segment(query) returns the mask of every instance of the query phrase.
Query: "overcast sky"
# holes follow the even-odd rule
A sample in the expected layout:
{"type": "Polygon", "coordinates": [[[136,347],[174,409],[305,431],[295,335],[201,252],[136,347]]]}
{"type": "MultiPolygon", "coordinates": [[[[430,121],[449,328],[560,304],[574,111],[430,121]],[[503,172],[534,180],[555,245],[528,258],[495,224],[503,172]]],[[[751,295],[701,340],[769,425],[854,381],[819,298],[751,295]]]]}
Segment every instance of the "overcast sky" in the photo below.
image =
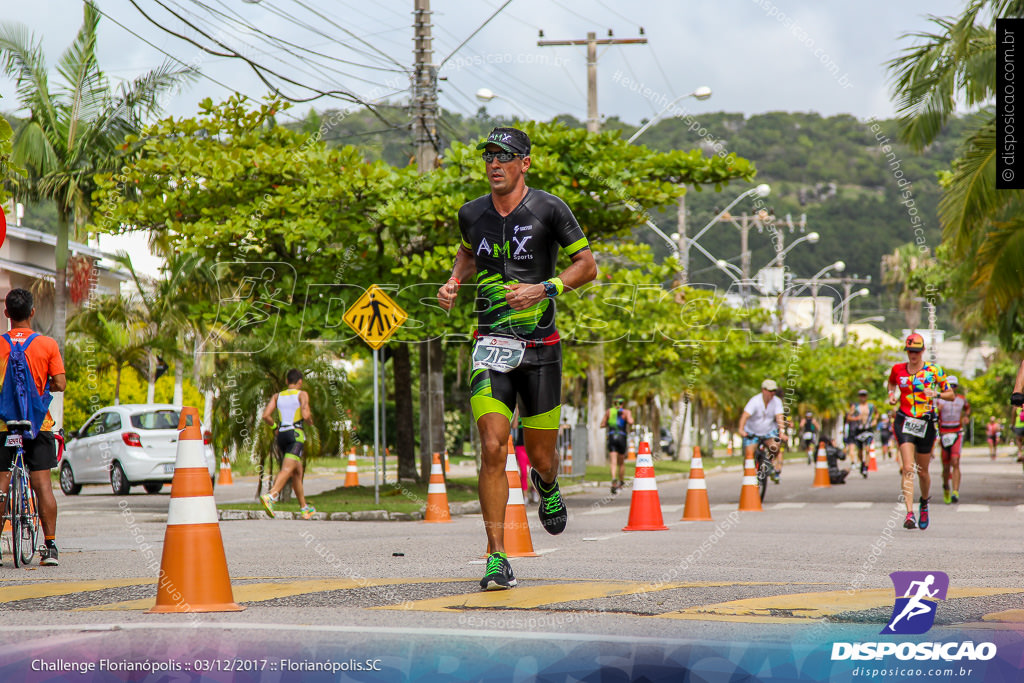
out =
{"type": "MultiPolygon", "coordinates": [[[[855,3],[812,0],[722,0],[699,2],[668,0],[514,0],[453,56],[456,47],[491,15],[505,0],[433,0],[434,63],[452,55],[441,71],[441,105],[469,115],[480,105],[473,94],[485,86],[500,96],[488,106],[493,113],[521,113],[544,120],[562,112],[585,118],[586,59],[584,47],[537,47],[538,30],[543,29],[546,39],[578,39],[595,30],[601,38],[611,29],[617,38],[637,38],[641,26],[649,44],[599,47],[598,93],[601,114],[637,122],[661,109],[663,103],[706,85],[715,93],[709,101],[686,100],[686,108],[693,113],[724,110],[749,114],[781,110],[884,117],[893,115],[884,64],[909,43],[898,39],[902,33],[931,29],[926,14],[957,14],[964,0],[864,0],[855,3]],[[647,88],[624,86],[626,78],[647,88]]],[[[160,6],[160,2],[237,50],[299,82],[323,89],[345,89],[369,101],[408,88],[406,70],[412,62],[412,0],[259,0],[136,0],[139,6],[162,25],[194,37],[200,35],[160,6]],[[297,59],[271,44],[258,30],[328,56],[297,59]]],[[[233,88],[253,97],[267,91],[249,67],[240,61],[211,56],[149,23],[128,0],[101,0],[100,55],[102,69],[115,78],[131,78],[161,63],[169,52],[222,84],[205,79],[167,101],[166,110],[175,115],[192,115],[202,97],[225,98],[233,88]]],[[[22,22],[41,37],[51,69],[82,21],[79,0],[4,0],[6,22],[22,22]]],[[[1,108],[9,111],[16,105],[13,82],[0,78],[1,108]]],[[[308,90],[282,84],[285,93],[311,95],[308,90]]],[[[348,106],[324,98],[313,106],[348,106]]]]}
{"type": "MultiPolygon", "coordinates": [[[[474,94],[483,87],[499,95],[487,105],[490,112],[545,120],[562,113],[586,117],[586,54],[584,46],[538,47],[538,32],[543,29],[545,39],[584,39],[588,31],[621,38],[646,37],[648,44],[599,47],[598,88],[600,113],[637,124],[661,110],[667,103],[704,85],[714,91],[710,100],[684,99],[678,107],[699,119],[701,112],[814,111],[824,115],[851,113],[859,118],[893,116],[884,64],[911,42],[899,39],[903,33],[933,29],[926,14],[948,15],[960,12],[964,0],[863,0],[859,2],[822,2],[818,0],[644,0],[513,0],[462,48],[455,49],[496,11],[505,0],[433,0],[434,64],[441,64],[440,103],[447,109],[471,115],[481,104],[474,94]]],[[[408,98],[409,69],[413,61],[412,0],[134,0],[156,23],[211,46],[213,38],[297,83],[323,90],[345,90],[365,101],[408,98]],[[273,44],[269,35],[294,45],[273,44]]],[[[128,0],[98,0],[101,12],[99,47],[101,68],[114,79],[132,79],[173,57],[204,74],[195,84],[165,100],[165,111],[176,116],[195,116],[196,103],[207,96],[220,101],[236,90],[256,98],[268,90],[242,60],[212,56],[155,26],[128,0]]],[[[2,0],[4,22],[23,22],[42,42],[51,72],[82,22],[80,0],[2,0]]],[[[136,268],[153,274],[160,262],[145,256],[144,235],[104,236],[99,246],[106,250],[126,249],[135,254],[136,268]]],[[[17,100],[13,81],[0,77],[0,111],[14,111],[17,100]]],[[[299,117],[309,108],[348,108],[352,104],[326,98],[290,110],[299,117]]],[[[309,97],[313,92],[272,77],[286,95],[309,97]]]]}

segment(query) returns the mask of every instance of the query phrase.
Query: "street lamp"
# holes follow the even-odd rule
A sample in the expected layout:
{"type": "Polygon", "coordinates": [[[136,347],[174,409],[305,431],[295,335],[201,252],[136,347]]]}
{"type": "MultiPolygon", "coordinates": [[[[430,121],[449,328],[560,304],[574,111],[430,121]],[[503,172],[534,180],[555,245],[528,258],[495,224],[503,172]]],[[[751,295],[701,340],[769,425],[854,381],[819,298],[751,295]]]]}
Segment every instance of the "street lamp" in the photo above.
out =
{"type": "Polygon", "coordinates": [[[528,120],[530,117],[512,100],[506,97],[503,97],[495,93],[491,90],[487,88],[481,88],[476,91],[475,95],[477,99],[483,102],[489,102],[494,99],[501,99],[506,102],[509,102],[516,111],[522,116],[523,120],[528,120]]]}
{"type": "Polygon", "coordinates": [[[849,321],[849,307],[846,305],[853,299],[859,296],[867,296],[870,292],[866,287],[857,290],[839,302],[839,307],[842,311],[843,327],[843,332],[841,345],[845,345],[847,340],[849,321]]]}
{"type": "Polygon", "coordinates": [[[631,136],[626,143],[632,143],[649,128],[661,119],[662,115],[681,100],[691,96],[699,100],[707,100],[712,94],[711,88],[705,86],[700,86],[692,92],[678,97],[672,101],[667,105],[631,136]]]}
{"type": "Polygon", "coordinates": [[[812,232],[797,239],[779,253],[769,262],[763,268],[767,268],[771,266],[777,261],[784,262],[784,257],[797,245],[805,241],[814,244],[818,243],[820,240],[820,235],[816,232],[812,232]]]}

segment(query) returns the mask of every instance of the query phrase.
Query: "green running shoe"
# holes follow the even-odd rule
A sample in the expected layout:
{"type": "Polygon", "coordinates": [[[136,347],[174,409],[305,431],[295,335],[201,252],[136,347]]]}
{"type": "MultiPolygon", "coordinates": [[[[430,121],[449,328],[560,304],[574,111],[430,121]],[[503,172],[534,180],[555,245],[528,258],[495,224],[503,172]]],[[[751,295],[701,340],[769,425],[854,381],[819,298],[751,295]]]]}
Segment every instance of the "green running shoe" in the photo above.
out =
{"type": "Polygon", "coordinates": [[[262,494],[260,499],[265,509],[271,518],[275,518],[274,505],[275,501],[270,494],[262,494]]]}
{"type": "Polygon", "coordinates": [[[315,507],[310,504],[309,504],[299,509],[303,519],[310,520],[316,512],[315,507]]]}
{"type": "Polygon", "coordinates": [[[512,588],[517,585],[517,581],[514,576],[506,554],[502,552],[494,552],[487,559],[485,574],[481,580],[480,585],[482,590],[504,590],[512,588]]]}
{"type": "Polygon", "coordinates": [[[543,526],[548,533],[554,535],[560,534],[565,529],[567,522],[567,510],[560,494],[557,478],[551,485],[545,484],[536,469],[531,469],[531,478],[535,488],[540,494],[539,518],[543,526]]]}
{"type": "Polygon", "coordinates": [[[951,502],[955,504],[959,502],[959,495],[958,490],[953,490],[951,496],[951,502]]]}
{"type": "Polygon", "coordinates": [[[943,500],[945,504],[950,504],[952,501],[952,495],[948,489],[943,489],[943,500]]]}

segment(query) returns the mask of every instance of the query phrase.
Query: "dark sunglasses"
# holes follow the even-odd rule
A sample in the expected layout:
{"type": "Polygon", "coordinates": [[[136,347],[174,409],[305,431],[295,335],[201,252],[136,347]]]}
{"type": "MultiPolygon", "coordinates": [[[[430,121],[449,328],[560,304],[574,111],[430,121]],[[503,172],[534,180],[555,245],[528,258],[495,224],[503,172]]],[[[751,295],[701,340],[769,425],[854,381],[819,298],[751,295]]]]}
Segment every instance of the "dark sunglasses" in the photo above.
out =
{"type": "Polygon", "coordinates": [[[486,151],[482,153],[483,160],[487,163],[491,162],[495,159],[502,163],[506,163],[511,161],[517,157],[523,157],[523,155],[503,151],[499,152],[492,152],[486,151]]]}

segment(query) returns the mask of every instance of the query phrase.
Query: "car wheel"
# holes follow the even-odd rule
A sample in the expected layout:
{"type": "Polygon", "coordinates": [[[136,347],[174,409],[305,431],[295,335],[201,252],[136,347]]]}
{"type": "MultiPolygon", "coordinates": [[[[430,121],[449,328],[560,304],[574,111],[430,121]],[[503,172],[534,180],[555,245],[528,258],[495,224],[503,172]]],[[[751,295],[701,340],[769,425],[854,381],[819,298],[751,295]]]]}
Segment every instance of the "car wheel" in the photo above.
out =
{"type": "Polygon", "coordinates": [[[70,465],[65,461],[60,468],[59,476],[60,488],[64,494],[70,496],[79,494],[82,488],[80,484],[75,483],[73,472],[70,465]]]}
{"type": "Polygon", "coordinates": [[[144,490],[149,494],[156,494],[160,492],[163,486],[163,482],[156,482],[154,483],[150,483],[144,484],[144,490]]]}
{"type": "Polygon", "coordinates": [[[110,481],[114,495],[128,495],[130,491],[131,485],[126,476],[120,463],[114,462],[111,468],[110,475],[110,481]]]}

